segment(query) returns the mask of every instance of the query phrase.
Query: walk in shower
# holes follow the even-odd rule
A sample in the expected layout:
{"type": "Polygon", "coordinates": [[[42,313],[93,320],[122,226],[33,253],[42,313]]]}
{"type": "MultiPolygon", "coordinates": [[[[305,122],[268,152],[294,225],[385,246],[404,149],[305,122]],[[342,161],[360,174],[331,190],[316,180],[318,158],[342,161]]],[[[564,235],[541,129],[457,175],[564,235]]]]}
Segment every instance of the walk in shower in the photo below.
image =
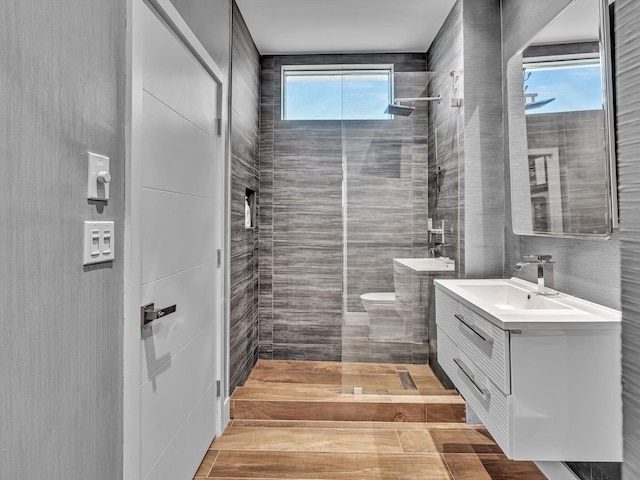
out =
{"type": "Polygon", "coordinates": [[[355,387],[363,387],[363,393],[377,393],[346,374],[350,363],[427,365],[429,357],[429,298],[434,275],[415,271],[409,262],[431,256],[445,256],[453,259],[439,275],[456,275],[458,216],[448,197],[457,196],[457,171],[446,163],[455,158],[458,108],[452,107],[453,79],[449,72],[427,73],[425,54],[339,55],[263,56],[261,71],[259,233],[259,354],[262,359],[341,361],[346,368],[342,383],[343,391],[352,393],[355,387]],[[409,115],[388,114],[393,104],[412,108],[409,115]],[[446,199],[439,210],[432,208],[438,198],[446,199]],[[418,100],[397,100],[432,97],[434,101],[418,100]],[[437,182],[441,197],[434,197],[437,182]],[[440,148],[442,165],[437,162],[440,148]],[[433,175],[441,165],[440,175],[433,175]]]}

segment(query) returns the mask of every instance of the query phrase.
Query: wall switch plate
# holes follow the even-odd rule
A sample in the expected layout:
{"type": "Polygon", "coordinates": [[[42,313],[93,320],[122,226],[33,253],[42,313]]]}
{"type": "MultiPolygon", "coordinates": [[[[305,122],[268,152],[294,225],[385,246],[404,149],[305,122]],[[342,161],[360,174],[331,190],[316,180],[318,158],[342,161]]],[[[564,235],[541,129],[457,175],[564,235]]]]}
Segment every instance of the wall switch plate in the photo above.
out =
{"type": "Polygon", "coordinates": [[[84,221],[83,261],[83,265],[87,265],[111,261],[114,260],[114,221],[104,221],[98,222],[84,221]]]}
{"type": "Polygon", "coordinates": [[[87,198],[90,200],[109,201],[109,184],[111,180],[110,167],[110,158],[90,152],[88,152],[88,171],[87,198]]]}

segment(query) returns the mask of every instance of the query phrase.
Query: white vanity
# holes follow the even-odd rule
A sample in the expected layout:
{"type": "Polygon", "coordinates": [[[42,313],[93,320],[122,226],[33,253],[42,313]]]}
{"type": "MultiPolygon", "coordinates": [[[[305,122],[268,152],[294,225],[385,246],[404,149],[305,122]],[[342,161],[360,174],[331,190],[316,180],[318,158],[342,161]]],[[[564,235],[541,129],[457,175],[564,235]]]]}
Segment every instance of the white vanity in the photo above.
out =
{"type": "Polygon", "coordinates": [[[493,280],[436,280],[436,314],[438,341],[438,361],[466,401],[467,405],[486,427],[507,456],[512,459],[542,462],[576,461],[599,462],[622,462],[622,425],[620,312],[569,295],[541,296],[537,292],[539,286],[514,278],[493,280]]]}

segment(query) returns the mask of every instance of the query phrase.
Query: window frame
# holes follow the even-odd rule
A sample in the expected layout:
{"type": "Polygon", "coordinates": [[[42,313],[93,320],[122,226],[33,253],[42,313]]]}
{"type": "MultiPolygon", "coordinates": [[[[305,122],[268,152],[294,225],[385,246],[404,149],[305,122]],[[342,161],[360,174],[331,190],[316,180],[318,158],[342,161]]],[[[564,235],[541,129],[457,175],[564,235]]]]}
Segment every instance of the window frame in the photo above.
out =
{"type": "MultiPolygon", "coordinates": [[[[280,101],[281,105],[280,112],[280,120],[285,121],[342,121],[349,120],[344,118],[326,119],[288,119],[285,117],[286,107],[286,73],[291,71],[300,72],[305,72],[312,74],[322,75],[323,72],[327,73],[332,72],[347,72],[360,71],[364,72],[385,71],[389,72],[389,80],[388,95],[390,104],[394,102],[394,89],[395,79],[394,64],[330,64],[312,65],[308,64],[298,65],[287,65],[283,64],[281,67],[280,96],[280,101]]],[[[386,120],[382,119],[365,118],[357,121],[386,120]]],[[[393,119],[393,115],[389,114],[387,119],[393,119]]]]}

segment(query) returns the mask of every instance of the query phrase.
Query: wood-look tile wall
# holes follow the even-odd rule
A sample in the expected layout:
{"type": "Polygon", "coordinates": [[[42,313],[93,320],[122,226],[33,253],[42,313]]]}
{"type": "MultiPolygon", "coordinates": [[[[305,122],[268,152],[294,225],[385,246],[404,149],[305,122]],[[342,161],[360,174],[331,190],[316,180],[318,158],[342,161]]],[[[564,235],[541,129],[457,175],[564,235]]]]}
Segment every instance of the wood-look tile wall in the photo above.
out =
{"type": "Polygon", "coordinates": [[[349,310],[363,311],[359,294],[377,291],[393,291],[393,257],[426,253],[426,110],[417,109],[410,118],[391,121],[282,121],[280,90],[282,64],[360,64],[391,63],[395,65],[396,95],[418,96],[425,91],[425,60],[422,54],[389,54],[385,55],[349,55],[267,56],[262,58],[260,212],[260,358],[320,360],[341,360],[343,289],[343,217],[342,204],[343,158],[346,158],[348,173],[347,199],[350,215],[347,219],[349,245],[347,263],[349,310]]]}
{"type": "Polygon", "coordinates": [[[35,462],[42,462],[50,480],[75,478],[122,479],[123,459],[123,307],[126,53],[125,30],[125,2],[113,0],[94,2],[69,0],[45,2],[0,2],[0,157],[0,358],[0,479],[23,479],[33,475],[35,462]],[[115,220],[115,262],[82,268],[83,220],[115,220]],[[111,157],[111,199],[103,209],[87,202],[87,150],[111,157]]]}
{"type": "Polygon", "coordinates": [[[259,150],[260,56],[237,6],[233,1],[232,40],[231,97],[231,274],[230,337],[230,393],[237,386],[243,384],[258,358],[258,230],[261,226],[245,228],[245,195],[247,187],[256,193],[259,202],[260,197],[259,184],[259,150]]]}

